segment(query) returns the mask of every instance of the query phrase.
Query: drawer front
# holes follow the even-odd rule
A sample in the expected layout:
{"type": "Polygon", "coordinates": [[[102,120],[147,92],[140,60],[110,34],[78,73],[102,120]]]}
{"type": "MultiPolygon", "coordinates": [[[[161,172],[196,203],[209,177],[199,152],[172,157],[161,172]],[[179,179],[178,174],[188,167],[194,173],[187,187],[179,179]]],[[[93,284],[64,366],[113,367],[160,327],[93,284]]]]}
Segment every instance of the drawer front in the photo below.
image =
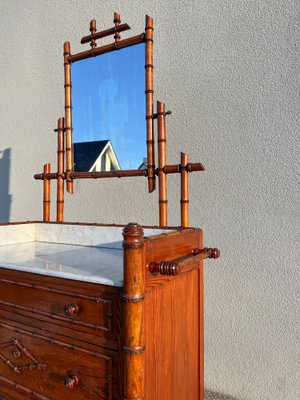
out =
{"type": "Polygon", "coordinates": [[[4,278],[0,278],[0,306],[11,307],[21,313],[29,314],[35,318],[45,320],[50,320],[56,323],[66,326],[74,325],[74,329],[81,331],[100,335],[112,332],[112,319],[113,307],[112,300],[106,297],[94,296],[57,289],[53,287],[43,286],[4,278]]]}
{"type": "Polygon", "coordinates": [[[65,400],[71,398],[75,400],[112,400],[112,357],[107,354],[86,349],[54,338],[50,338],[42,334],[34,333],[22,328],[14,326],[0,319],[0,392],[4,391],[3,395],[10,392],[14,393],[13,397],[9,396],[8,398],[21,399],[28,397],[28,399],[51,400],[65,400]]]}

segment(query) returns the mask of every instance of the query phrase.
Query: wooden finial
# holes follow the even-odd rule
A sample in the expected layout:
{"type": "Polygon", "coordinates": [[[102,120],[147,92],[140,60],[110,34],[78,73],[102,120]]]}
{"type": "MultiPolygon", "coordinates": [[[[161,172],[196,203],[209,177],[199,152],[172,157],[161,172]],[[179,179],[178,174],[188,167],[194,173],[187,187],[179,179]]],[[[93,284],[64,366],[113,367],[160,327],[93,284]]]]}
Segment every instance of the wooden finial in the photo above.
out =
{"type": "Polygon", "coordinates": [[[94,35],[96,32],[97,31],[96,26],[96,20],[94,19],[90,21],[90,27],[91,37],[91,41],[90,45],[93,50],[97,45],[96,41],[95,40],[94,35]]]}
{"type": "Polygon", "coordinates": [[[115,12],[114,15],[114,19],[113,21],[115,25],[115,33],[114,37],[116,46],[117,44],[117,43],[121,38],[121,37],[118,31],[118,26],[120,25],[121,21],[120,16],[119,14],[115,12]]]}

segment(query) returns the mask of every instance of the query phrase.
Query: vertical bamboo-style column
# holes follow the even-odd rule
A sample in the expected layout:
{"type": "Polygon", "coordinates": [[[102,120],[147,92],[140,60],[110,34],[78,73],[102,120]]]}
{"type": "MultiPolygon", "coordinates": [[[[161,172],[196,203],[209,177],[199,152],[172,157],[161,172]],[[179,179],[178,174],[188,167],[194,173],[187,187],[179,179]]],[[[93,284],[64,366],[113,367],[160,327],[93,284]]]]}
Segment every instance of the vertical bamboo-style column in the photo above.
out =
{"type": "Polygon", "coordinates": [[[63,180],[64,167],[64,118],[59,118],[58,123],[57,147],[57,175],[58,173],[57,180],[57,205],[56,222],[63,222],[64,218],[64,178],[63,180]]]}
{"type": "Polygon", "coordinates": [[[69,59],[70,55],[70,42],[64,42],[64,76],[65,98],[65,121],[66,143],[66,184],[68,193],[73,193],[73,182],[69,175],[73,169],[73,159],[72,136],[72,101],[71,96],[72,92],[71,83],[71,63],[69,59]]]}
{"type": "Polygon", "coordinates": [[[189,226],[188,219],[188,206],[189,202],[188,191],[188,172],[186,168],[188,161],[189,158],[187,154],[183,153],[181,153],[181,201],[180,199],[181,207],[181,226],[183,227],[187,227],[189,226]]]}
{"type": "Polygon", "coordinates": [[[147,151],[148,173],[148,184],[149,192],[155,191],[155,170],[154,147],[153,120],[153,97],[154,93],[153,74],[153,20],[150,16],[146,16],[146,25],[145,30],[146,34],[145,38],[146,54],[145,68],[146,68],[146,118],[147,140],[147,151]]]}
{"type": "Polygon", "coordinates": [[[45,222],[49,222],[50,220],[50,188],[51,180],[46,178],[46,175],[51,172],[51,167],[50,163],[46,163],[48,164],[45,164],[43,170],[44,174],[43,185],[43,221],[45,222]]]}
{"type": "Polygon", "coordinates": [[[124,265],[123,304],[123,346],[122,346],[124,366],[123,393],[123,400],[144,400],[144,332],[144,310],[145,274],[143,230],[141,226],[135,223],[130,223],[123,230],[124,265]]]}
{"type": "Polygon", "coordinates": [[[158,101],[157,104],[158,128],[158,168],[159,190],[159,226],[168,226],[168,211],[167,188],[167,174],[164,173],[163,169],[166,164],[166,127],[165,108],[165,104],[158,101]]]}

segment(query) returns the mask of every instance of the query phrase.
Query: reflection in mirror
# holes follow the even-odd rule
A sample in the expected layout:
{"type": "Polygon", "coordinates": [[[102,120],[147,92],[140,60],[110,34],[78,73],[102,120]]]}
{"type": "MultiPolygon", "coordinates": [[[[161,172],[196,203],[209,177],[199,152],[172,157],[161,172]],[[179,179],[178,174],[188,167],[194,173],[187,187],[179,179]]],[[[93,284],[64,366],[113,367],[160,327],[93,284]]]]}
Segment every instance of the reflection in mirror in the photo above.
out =
{"type": "Polygon", "coordinates": [[[73,118],[74,168],[75,172],[124,170],[131,169],[145,169],[147,164],[145,105],[145,43],[133,46],[76,62],[72,66],[72,96],[73,118]]]}

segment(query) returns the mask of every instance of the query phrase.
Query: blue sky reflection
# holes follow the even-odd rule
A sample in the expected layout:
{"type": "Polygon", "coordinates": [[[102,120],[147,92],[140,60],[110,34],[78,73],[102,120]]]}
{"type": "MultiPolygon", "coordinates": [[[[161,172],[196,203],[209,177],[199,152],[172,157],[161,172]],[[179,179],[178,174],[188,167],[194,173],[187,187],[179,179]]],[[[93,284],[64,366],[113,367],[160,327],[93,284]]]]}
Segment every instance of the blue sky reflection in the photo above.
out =
{"type": "Polygon", "coordinates": [[[145,87],[145,45],[142,43],[137,45],[77,62],[72,65],[73,134],[74,143],[101,140],[111,140],[114,149],[122,169],[136,169],[141,165],[146,154],[145,87]]]}

